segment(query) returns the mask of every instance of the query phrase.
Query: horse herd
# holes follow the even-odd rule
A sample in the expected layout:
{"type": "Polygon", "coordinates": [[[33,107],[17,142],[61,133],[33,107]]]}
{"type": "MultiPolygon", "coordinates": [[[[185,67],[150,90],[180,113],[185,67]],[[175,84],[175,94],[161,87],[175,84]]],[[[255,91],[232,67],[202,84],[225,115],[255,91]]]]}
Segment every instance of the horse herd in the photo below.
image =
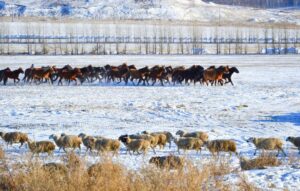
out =
{"type": "Polygon", "coordinates": [[[239,71],[236,67],[222,66],[217,67],[215,66],[211,66],[206,69],[199,65],[194,65],[188,68],[181,66],[176,67],[168,66],[162,66],[156,65],[152,67],[148,67],[138,68],[134,65],[128,65],[124,62],[122,65],[116,66],[108,65],[97,67],[91,65],[84,67],[73,67],[69,65],[59,68],[55,66],[37,67],[32,66],[24,71],[21,67],[15,70],[7,68],[0,70],[0,84],[3,80],[3,84],[6,85],[9,79],[13,80],[15,84],[20,82],[19,74],[24,74],[22,81],[25,83],[36,83],[34,84],[48,83],[52,84],[57,81],[57,85],[63,85],[63,83],[69,83],[73,82],[77,85],[78,82],[83,83],[92,83],[95,81],[110,83],[119,83],[124,82],[126,86],[129,82],[134,85],[155,85],[158,81],[162,86],[166,83],[175,85],[178,84],[183,84],[197,83],[209,85],[223,85],[227,83],[233,84],[231,77],[233,73],[239,73],[239,71]]]}

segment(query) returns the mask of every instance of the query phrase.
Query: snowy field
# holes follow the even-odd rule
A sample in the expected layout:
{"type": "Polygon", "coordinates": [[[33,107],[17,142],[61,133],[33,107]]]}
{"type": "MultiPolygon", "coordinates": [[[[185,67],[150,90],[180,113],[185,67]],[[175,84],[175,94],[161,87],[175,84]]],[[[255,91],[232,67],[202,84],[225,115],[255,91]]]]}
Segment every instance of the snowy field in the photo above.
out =
{"type": "MultiPolygon", "coordinates": [[[[48,140],[49,135],[56,133],[78,134],[82,132],[92,135],[99,135],[112,138],[116,138],[123,134],[137,133],[144,130],[151,131],[167,130],[174,134],[179,129],[189,131],[205,131],[209,133],[210,139],[234,139],[237,144],[239,153],[248,158],[253,158],[254,146],[244,140],[250,137],[278,137],[284,140],[289,136],[300,136],[300,82],[299,78],[300,64],[300,56],[153,56],[66,56],[62,57],[48,56],[35,57],[27,56],[5,56],[0,58],[0,69],[7,67],[14,69],[19,67],[28,68],[32,63],[36,66],[47,65],[62,66],[68,64],[74,66],[114,64],[118,65],[124,62],[138,66],[161,64],[168,65],[186,65],[199,64],[206,67],[212,65],[224,65],[235,66],[240,70],[240,74],[232,76],[235,86],[228,85],[215,87],[198,85],[185,86],[145,86],[129,86],[110,84],[85,84],[81,86],[33,85],[25,85],[21,83],[15,87],[11,81],[7,86],[0,85],[0,131],[20,131],[28,133],[31,138],[37,140],[48,140]]],[[[245,172],[250,181],[265,189],[274,190],[274,186],[279,190],[286,188],[290,190],[298,190],[300,183],[300,163],[297,149],[291,144],[284,141],[284,148],[289,158],[283,158],[284,164],[280,166],[263,170],[253,170],[245,172]],[[292,157],[294,161],[292,165],[290,161],[292,157]]],[[[125,155],[125,149],[123,145],[119,157],[114,158],[132,168],[138,168],[147,162],[153,154],[151,150],[145,157],[125,155]]],[[[21,160],[21,156],[28,155],[28,148],[18,149],[17,145],[8,148],[0,141],[8,156],[13,160],[21,160]]],[[[211,156],[205,148],[200,155],[192,150],[183,155],[195,162],[205,160],[211,156]]],[[[162,151],[157,150],[157,155],[177,154],[174,143],[171,149],[167,148],[162,151]]],[[[56,151],[53,157],[44,160],[57,160],[65,153],[56,151]]],[[[88,162],[95,162],[101,158],[89,155],[85,157],[88,162]]],[[[232,156],[231,160],[235,167],[239,167],[238,158],[232,156]]],[[[81,156],[86,152],[83,148],[81,156]]]]}

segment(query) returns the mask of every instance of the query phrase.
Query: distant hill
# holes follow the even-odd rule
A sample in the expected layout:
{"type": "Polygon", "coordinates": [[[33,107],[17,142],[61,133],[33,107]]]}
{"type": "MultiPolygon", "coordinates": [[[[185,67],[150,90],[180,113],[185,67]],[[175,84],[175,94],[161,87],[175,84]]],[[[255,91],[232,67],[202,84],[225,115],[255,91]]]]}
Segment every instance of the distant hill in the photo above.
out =
{"type": "Polygon", "coordinates": [[[261,8],[274,8],[291,7],[300,6],[300,0],[203,0],[201,1],[207,2],[211,2],[219,4],[229,5],[242,6],[247,6],[261,8]]]}
{"type": "Polygon", "coordinates": [[[172,20],[181,21],[197,21],[205,23],[217,23],[221,22],[236,23],[243,23],[247,22],[254,23],[281,23],[300,24],[300,9],[263,9],[257,10],[252,7],[269,7],[267,8],[294,6],[300,5],[300,0],[0,0],[0,16],[13,17],[41,17],[49,19],[53,18],[56,19],[64,18],[77,19],[102,20],[163,20],[168,21],[172,20]]]}

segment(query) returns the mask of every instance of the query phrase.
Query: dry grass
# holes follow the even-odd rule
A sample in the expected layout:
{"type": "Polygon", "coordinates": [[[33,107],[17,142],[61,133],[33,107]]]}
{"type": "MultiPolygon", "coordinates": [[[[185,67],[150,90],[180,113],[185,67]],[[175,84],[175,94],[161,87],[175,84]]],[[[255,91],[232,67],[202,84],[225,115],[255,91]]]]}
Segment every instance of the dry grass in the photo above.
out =
{"type": "Polygon", "coordinates": [[[262,155],[254,159],[248,160],[250,159],[243,159],[243,157],[240,161],[241,169],[244,170],[261,169],[265,169],[267,167],[272,167],[281,165],[281,162],[273,155],[262,155]]]}
{"type": "Polygon", "coordinates": [[[18,168],[11,170],[7,167],[0,174],[0,190],[56,190],[66,191],[72,190],[76,191],[95,190],[114,190],[122,191],[135,190],[148,191],[173,190],[171,191],[188,190],[194,191],[203,190],[247,190],[243,188],[253,187],[250,183],[245,181],[239,185],[230,185],[230,182],[226,182],[224,176],[234,172],[228,160],[213,160],[203,164],[199,167],[186,160],[185,167],[181,170],[171,170],[161,169],[149,164],[137,170],[129,170],[121,164],[112,161],[111,158],[103,158],[100,163],[95,164],[89,167],[84,160],[75,154],[72,153],[65,156],[60,163],[53,166],[46,166],[38,159],[32,160],[28,159],[18,168]]]}

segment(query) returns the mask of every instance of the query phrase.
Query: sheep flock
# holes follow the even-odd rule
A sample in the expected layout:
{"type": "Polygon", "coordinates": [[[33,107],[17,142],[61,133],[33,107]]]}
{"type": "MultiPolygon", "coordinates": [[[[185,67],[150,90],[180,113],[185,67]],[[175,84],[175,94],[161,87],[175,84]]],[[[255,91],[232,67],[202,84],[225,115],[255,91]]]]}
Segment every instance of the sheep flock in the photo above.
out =
{"type": "MultiPolygon", "coordinates": [[[[122,144],[125,149],[127,154],[131,155],[134,154],[138,155],[141,154],[146,155],[149,151],[155,154],[157,149],[163,150],[168,145],[170,149],[172,142],[176,145],[178,154],[180,154],[180,151],[184,151],[184,155],[188,149],[197,152],[194,154],[201,154],[201,149],[207,149],[214,158],[221,153],[229,153],[230,157],[233,154],[237,156],[243,165],[249,165],[251,161],[248,164],[246,159],[238,153],[238,149],[234,139],[220,139],[210,140],[207,132],[198,131],[196,132],[186,132],[179,130],[175,133],[175,137],[171,132],[164,131],[158,132],[153,132],[143,131],[140,133],[130,135],[126,134],[122,135],[115,139],[107,138],[100,136],[86,135],[85,133],[81,133],[78,135],[68,135],[64,133],[58,134],[53,134],[49,136],[49,140],[36,141],[32,141],[26,133],[18,132],[0,132],[0,136],[7,146],[8,147],[13,144],[20,144],[20,147],[27,143],[29,151],[32,153],[32,157],[35,155],[39,156],[40,153],[46,153],[49,155],[53,155],[54,150],[58,149],[59,153],[62,148],[64,152],[74,151],[77,150],[81,151],[83,145],[85,148],[85,154],[90,153],[100,155],[103,153],[111,153],[116,157],[121,151],[122,144]]],[[[278,138],[261,138],[251,137],[244,141],[256,147],[253,155],[256,155],[257,151],[277,151],[277,155],[287,156],[283,149],[284,141],[278,138]]],[[[167,156],[154,156],[148,161],[160,168],[179,169],[183,167],[184,161],[183,157],[172,155],[175,153],[171,153],[167,156]]],[[[285,141],[291,143],[300,150],[300,137],[288,137],[285,141]]]]}

